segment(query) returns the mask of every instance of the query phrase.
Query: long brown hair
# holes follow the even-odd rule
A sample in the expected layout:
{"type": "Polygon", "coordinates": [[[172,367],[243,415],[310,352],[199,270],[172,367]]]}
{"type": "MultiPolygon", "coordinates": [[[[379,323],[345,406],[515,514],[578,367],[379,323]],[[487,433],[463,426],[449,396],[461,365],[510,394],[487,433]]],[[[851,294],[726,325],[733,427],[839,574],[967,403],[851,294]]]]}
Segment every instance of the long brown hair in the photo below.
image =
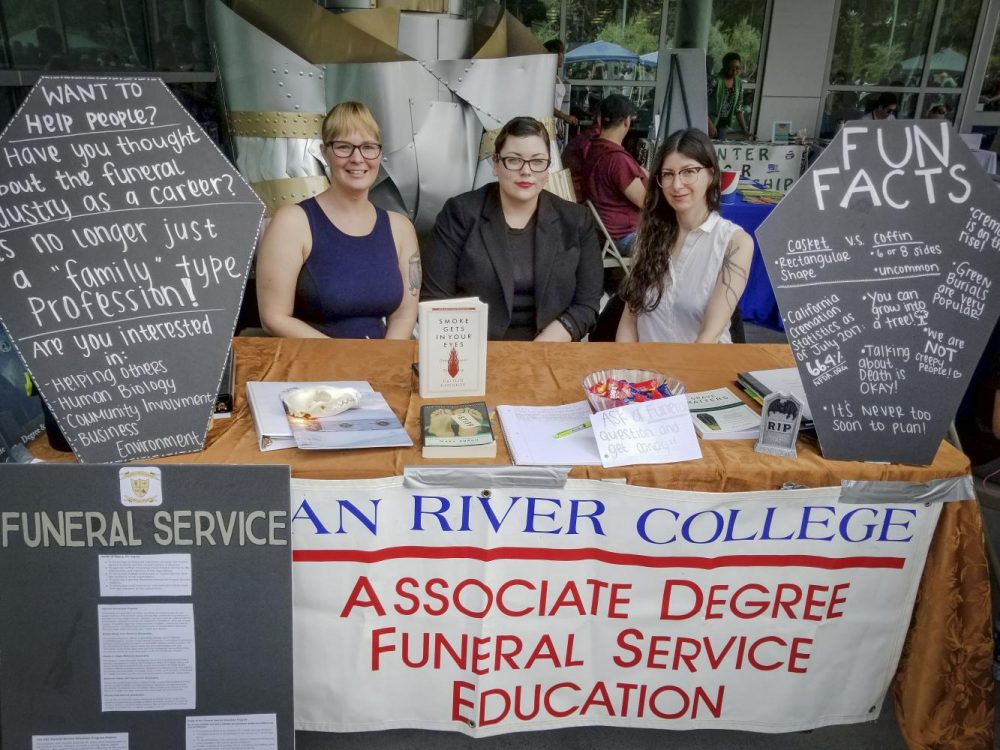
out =
{"type": "Polygon", "coordinates": [[[702,166],[712,169],[711,182],[706,193],[706,203],[709,210],[718,212],[720,204],[720,171],[712,143],[702,130],[688,129],[675,132],[669,136],[655,156],[632,255],[632,269],[619,291],[632,314],[654,311],[662,298],[671,249],[678,238],[679,226],[676,214],[665,198],[657,180],[664,162],[671,154],[678,152],[696,161],[702,166]]]}

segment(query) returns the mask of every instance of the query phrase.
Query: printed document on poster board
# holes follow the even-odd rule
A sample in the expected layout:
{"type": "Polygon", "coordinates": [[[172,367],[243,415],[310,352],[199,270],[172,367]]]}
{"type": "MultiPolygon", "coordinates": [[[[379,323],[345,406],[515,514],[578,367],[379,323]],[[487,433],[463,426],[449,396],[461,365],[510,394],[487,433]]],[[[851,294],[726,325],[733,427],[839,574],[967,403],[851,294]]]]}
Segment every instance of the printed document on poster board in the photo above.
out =
{"type": "Polygon", "coordinates": [[[188,603],[98,605],[102,711],[152,711],[196,708],[196,671],[193,604],[188,603]]]}
{"type": "Polygon", "coordinates": [[[32,737],[31,750],[129,750],[129,738],[128,733],[77,734],[45,735],[36,735],[32,737]]]}
{"type": "Polygon", "coordinates": [[[238,748],[242,750],[277,750],[277,727],[275,714],[253,714],[247,715],[196,716],[186,718],[186,750],[220,750],[220,748],[238,748]]]}
{"type": "Polygon", "coordinates": [[[192,566],[190,553],[143,555],[100,555],[99,560],[100,592],[101,597],[192,596],[192,566]]]}

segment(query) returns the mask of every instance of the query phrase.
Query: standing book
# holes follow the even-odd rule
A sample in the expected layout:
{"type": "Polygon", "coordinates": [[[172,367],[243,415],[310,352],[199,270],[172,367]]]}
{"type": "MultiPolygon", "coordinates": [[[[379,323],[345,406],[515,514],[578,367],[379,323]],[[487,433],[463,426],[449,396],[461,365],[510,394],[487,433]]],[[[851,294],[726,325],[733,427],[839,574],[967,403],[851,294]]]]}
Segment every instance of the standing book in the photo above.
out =
{"type": "Polygon", "coordinates": [[[756,439],[759,435],[761,417],[728,388],[719,388],[712,390],[687,394],[688,404],[696,430],[702,439],[756,439]]]}
{"type": "Polygon", "coordinates": [[[475,297],[462,299],[426,301],[419,303],[418,324],[418,364],[420,398],[433,398],[484,395],[486,386],[487,320],[488,306],[475,297]]]}
{"type": "Polygon", "coordinates": [[[421,407],[421,421],[423,440],[423,458],[495,458],[497,446],[490,422],[488,409],[484,401],[460,404],[426,404],[421,407]]]}

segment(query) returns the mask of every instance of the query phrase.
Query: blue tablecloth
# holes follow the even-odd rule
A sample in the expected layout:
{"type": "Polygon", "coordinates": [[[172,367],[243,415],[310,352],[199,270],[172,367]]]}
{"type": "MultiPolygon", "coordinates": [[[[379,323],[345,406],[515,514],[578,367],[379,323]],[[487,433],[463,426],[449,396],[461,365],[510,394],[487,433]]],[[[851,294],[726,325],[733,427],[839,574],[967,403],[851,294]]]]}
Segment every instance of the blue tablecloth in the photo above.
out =
{"type": "Polygon", "coordinates": [[[776,206],[771,205],[747,203],[738,192],[724,197],[721,207],[721,216],[737,224],[754,238],[754,254],[747,285],[739,304],[744,321],[767,327],[773,330],[784,331],[782,320],[755,234],[757,228],[776,206]]]}

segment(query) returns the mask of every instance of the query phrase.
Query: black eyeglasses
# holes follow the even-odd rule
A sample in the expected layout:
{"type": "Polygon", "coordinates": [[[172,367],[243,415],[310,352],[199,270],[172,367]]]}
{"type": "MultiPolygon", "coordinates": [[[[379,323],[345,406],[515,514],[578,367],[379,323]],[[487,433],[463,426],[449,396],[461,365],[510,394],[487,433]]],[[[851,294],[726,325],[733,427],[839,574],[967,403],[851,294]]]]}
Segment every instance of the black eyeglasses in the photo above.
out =
{"type": "Polygon", "coordinates": [[[679,177],[680,181],[683,185],[691,185],[696,181],[700,171],[708,167],[700,166],[698,167],[687,167],[682,169],[675,173],[671,171],[663,171],[657,174],[656,179],[657,183],[661,188],[672,185],[676,177],[679,177]]]}
{"type": "Polygon", "coordinates": [[[502,163],[505,168],[511,171],[520,171],[526,162],[532,172],[539,173],[547,171],[550,165],[550,160],[542,158],[528,159],[528,160],[515,156],[504,156],[495,158],[502,163]]]}
{"type": "Polygon", "coordinates": [[[337,157],[344,158],[350,158],[356,150],[360,151],[363,158],[371,160],[378,158],[382,151],[382,144],[371,142],[366,142],[359,145],[355,145],[345,141],[334,140],[330,141],[325,144],[337,157]]]}

